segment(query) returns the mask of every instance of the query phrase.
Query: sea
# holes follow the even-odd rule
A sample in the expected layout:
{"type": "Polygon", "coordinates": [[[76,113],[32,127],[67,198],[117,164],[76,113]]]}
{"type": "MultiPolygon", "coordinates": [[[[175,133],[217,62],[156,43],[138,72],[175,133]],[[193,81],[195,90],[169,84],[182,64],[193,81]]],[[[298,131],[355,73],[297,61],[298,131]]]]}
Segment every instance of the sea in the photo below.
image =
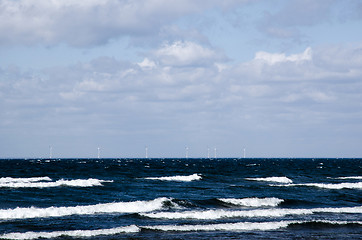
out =
{"type": "Polygon", "coordinates": [[[362,159],[352,159],[234,158],[164,158],[121,159],[0,159],[0,239],[175,239],[179,240],[200,239],[348,239],[362,239],[362,159]]]}

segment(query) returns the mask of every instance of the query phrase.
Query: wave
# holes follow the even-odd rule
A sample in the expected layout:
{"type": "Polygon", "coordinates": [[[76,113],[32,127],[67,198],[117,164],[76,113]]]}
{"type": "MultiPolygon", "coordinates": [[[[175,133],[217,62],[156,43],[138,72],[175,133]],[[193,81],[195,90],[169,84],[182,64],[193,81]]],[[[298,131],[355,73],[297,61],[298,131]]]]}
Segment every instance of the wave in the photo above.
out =
{"type": "Polygon", "coordinates": [[[273,186],[280,186],[287,187],[302,186],[315,187],[329,189],[362,189],[362,182],[357,182],[355,183],[310,183],[296,184],[278,185],[270,185],[273,186]]]}
{"type": "Polygon", "coordinates": [[[291,221],[281,221],[279,222],[247,222],[229,223],[209,224],[187,225],[164,225],[148,226],[143,228],[154,230],[163,231],[252,231],[259,230],[263,231],[270,230],[274,230],[286,227],[290,224],[295,222],[291,221]]]}
{"type": "Polygon", "coordinates": [[[175,176],[157,177],[148,177],[144,179],[152,180],[169,181],[181,181],[188,182],[196,180],[201,180],[202,176],[200,174],[196,174],[196,173],[191,175],[185,176],[175,176]]]}
{"type": "Polygon", "coordinates": [[[286,177],[268,177],[264,178],[245,178],[246,180],[259,181],[271,182],[286,183],[290,183],[294,182],[290,179],[286,177]]]}
{"type": "Polygon", "coordinates": [[[267,206],[273,207],[277,206],[285,200],[281,199],[280,199],[272,197],[273,198],[244,198],[240,199],[230,198],[219,198],[218,200],[226,203],[239,206],[252,207],[269,207],[267,206]]]}
{"type": "Polygon", "coordinates": [[[20,178],[4,177],[0,178],[0,184],[13,183],[28,183],[35,182],[48,181],[52,181],[52,179],[46,176],[47,177],[38,177],[24,178],[20,178]]]}
{"type": "Polygon", "coordinates": [[[323,225],[362,225],[362,221],[338,221],[316,220],[310,221],[287,221],[265,222],[247,222],[227,223],[205,224],[198,224],[194,225],[190,224],[182,225],[165,225],[139,226],[133,225],[108,229],[90,230],[75,230],[65,231],[41,232],[8,233],[0,236],[0,239],[14,239],[18,240],[22,239],[55,238],[63,236],[64,237],[93,237],[105,235],[112,235],[124,233],[134,233],[139,232],[143,229],[147,230],[164,231],[184,232],[203,231],[267,231],[280,229],[295,225],[323,225]]]}
{"type": "Polygon", "coordinates": [[[354,179],[358,180],[362,179],[362,176],[351,176],[347,177],[338,177],[334,179],[339,179],[343,180],[348,179],[354,179]]]}
{"type": "Polygon", "coordinates": [[[102,182],[103,183],[110,182],[114,182],[111,180],[109,181],[90,178],[88,179],[83,179],[67,180],[61,179],[54,182],[50,182],[51,180],[50,178],[46,177],[43,178],[36,178],[22,179],[8,180],[6,179],[0,182],[0,187],[3,188],[41,188],[58,187],[62,186],[79,187],[84,187],[103,186],[102,182]],[[46,181],[48,182],[43,182],[46,181]]]}
{"type": "Polygon", "coordinates": [[[362,206],[360,207],[331,208],[298,209],[268,209],[246,210],[214,210],[192,211],[168,212],[160,212],[144,213],[140,213],[141,216],[157,219],[186,219],[209,220],[213,220],[225,218],[232,218],[243,217],[247,218],[262,217],[283,217],[289,215],[310,215],[316,213],[362,213],[362,206]]]}
{"type": "Polygon", "coordinates": [[[55,238],[63,236],[68,237],[93,237],[105,235],[113,235],[121,233],[130,233],[139,232],[140,229],[135,225],[130,225],[130,226],[114,228],[110,229],[88,230],[81,230],[65,231],[43,232],[33,232],[15,233],[11,233],[5,234],[0,236],[0,239],[16,239],[18,240],[23,239],[27,239],[50,238],[55,238]]]}
{"type": "Polygon", "coordinates": [[[117,213],[134,213],[149,212],[163,209],[166,203],[172,204],[171,199],[167,198],[156,198],[156,199],[148,201],[119,202],[91,205],[80,206],[64,207],[34,208],[36,207],[25,208],[5,209],[0,210],[0,219],[5,220],[18,219],[41,218],[56,217],[60,217],[72,215],[89,215],[94,214],[117,213]]]}

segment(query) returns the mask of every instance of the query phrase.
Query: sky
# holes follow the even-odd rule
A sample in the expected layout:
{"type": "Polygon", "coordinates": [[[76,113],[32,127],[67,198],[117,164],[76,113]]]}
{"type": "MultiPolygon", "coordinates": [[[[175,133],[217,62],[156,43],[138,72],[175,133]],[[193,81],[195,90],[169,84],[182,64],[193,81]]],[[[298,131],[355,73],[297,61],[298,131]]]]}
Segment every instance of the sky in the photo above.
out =
{"type": "Polygon", "coordinates": [[[244,149],[246,157],[304,157],[308,158],[329,157],[362,157],[362,1],[356,0],[220,0],[165,0],[0,0],[0,158],[45,158],[51,156],[57,158],[96,158],[100,147],[100,157],[115,158],[145,157],[145,148],[148,147],[148,157],[185,157],[187,149],[189,157],[215,156],[215,148],[217,157],[243,157],[244,149]]]}

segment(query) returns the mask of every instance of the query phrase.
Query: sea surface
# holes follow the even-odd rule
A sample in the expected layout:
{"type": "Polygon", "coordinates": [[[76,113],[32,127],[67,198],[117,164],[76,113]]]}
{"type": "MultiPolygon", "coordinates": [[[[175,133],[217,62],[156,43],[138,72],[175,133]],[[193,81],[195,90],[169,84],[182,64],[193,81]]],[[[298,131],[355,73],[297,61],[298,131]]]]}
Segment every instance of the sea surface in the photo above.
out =
{"type": "Polygon", "coordinates": [[[229,159],[175,159],[0,159],[0,239],[179,239],[315,239],[362,239],[362,159],[229,159]]]}

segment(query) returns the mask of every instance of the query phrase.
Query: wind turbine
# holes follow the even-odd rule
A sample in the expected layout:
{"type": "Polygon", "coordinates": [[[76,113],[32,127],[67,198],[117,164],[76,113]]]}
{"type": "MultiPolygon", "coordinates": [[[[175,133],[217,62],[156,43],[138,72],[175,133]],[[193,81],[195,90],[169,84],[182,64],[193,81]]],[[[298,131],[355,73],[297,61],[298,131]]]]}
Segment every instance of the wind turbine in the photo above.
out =
{"type": "Polygon", "coordinates": [[[52,159],[52,146],[49,146],[49,158],[52,159]]]}

